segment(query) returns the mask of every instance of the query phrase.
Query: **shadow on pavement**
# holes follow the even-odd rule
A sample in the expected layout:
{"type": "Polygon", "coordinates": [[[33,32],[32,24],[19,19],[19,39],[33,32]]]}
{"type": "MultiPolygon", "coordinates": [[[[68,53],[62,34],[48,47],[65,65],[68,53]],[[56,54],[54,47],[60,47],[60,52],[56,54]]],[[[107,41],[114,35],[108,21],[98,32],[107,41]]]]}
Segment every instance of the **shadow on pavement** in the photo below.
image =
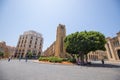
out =
{"type": "Polygon", "coordinates": [[[110,68],[120,68],[120,65],[112,64],[107,64],[95,63],[90,63],[92,64],[87,65],[89,64],[83,66],[92,67],[97,67],[110,68]]]}

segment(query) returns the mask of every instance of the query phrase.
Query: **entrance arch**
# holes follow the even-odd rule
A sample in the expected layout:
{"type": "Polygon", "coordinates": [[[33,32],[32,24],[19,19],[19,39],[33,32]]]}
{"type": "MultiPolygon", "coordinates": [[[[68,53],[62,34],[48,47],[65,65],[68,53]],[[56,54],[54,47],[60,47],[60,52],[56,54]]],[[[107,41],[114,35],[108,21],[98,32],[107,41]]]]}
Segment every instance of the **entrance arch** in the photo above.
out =
{"type": "Polygon", "coordinates": [[[120,60],[120,48],[117,52],[119,58],[120,60]]]}

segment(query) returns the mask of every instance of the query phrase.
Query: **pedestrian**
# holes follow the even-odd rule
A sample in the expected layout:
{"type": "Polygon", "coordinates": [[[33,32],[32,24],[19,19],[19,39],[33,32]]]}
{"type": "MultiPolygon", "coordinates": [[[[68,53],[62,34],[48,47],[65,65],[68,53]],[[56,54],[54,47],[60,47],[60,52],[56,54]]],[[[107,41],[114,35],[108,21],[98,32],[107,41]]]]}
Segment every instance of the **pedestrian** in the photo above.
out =
{"type": "Polygon", "coordinates": [[[103,66],[104,64],[104,59],[101,60],[102,64],[103,66]]]}
{"type": "Polygon", "coordinates": [[[21,59],[21,55],[19,55],[19,62],[21,59]]]}
{"type": "Polygon", "coordinates": [[[27,63],[27,59],[28,57],[26,53],[25,60],[27,63]]]}
{"type": "Polygon", "coordinates": [[[10,56],[8,59],[8,63],[11,59],[11,58],[10,56]]]}

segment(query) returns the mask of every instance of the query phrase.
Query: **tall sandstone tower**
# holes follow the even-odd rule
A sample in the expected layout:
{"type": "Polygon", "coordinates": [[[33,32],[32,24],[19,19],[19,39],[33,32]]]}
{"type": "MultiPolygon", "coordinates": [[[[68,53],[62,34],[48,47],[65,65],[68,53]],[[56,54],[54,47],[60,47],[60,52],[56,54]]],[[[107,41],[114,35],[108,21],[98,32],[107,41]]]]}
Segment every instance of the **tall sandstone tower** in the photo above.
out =
{"type": "Polygon", "coordinates": [[[55,52],[55,56],[58,57],[64,57],[65,55],[64,41],[65,35],[66,37],[66,32],[65,25],[59,24],[57,28],[56,42],[55,52]]]}
{"type": "Polygon", "coordinates": [[[53,56],[60,57],[64,58],[68,56],[67,55],[64,47],[64,39],[66,36],[66,32],[65,25],[59,24],[57,28],[56,37],[56,39],[51,46],[47,48],[44,52],[44,56],[53,56]]]}

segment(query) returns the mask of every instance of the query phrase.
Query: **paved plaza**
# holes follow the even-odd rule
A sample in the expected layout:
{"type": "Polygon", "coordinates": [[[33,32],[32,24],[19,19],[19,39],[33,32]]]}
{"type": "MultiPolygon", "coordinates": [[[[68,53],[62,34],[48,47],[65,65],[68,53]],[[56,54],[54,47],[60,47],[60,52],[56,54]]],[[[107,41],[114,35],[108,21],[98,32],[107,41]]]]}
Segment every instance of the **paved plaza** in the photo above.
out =
{"type": "Polygon", "coordinates": [[[95,65],[87,67],[87,66],[68,65],[58,64],[54,64],[38,63],[31,60],[28,60],[28,62],[25,62],[25,60],[20,60],[22,61],[16,60],[12,60],[9,62],[6,60],[1,60],[0,63],[0,80],[120,80],[120,64],[110,64],[103,66],[105,67],[99,65],[95,65]]]}

